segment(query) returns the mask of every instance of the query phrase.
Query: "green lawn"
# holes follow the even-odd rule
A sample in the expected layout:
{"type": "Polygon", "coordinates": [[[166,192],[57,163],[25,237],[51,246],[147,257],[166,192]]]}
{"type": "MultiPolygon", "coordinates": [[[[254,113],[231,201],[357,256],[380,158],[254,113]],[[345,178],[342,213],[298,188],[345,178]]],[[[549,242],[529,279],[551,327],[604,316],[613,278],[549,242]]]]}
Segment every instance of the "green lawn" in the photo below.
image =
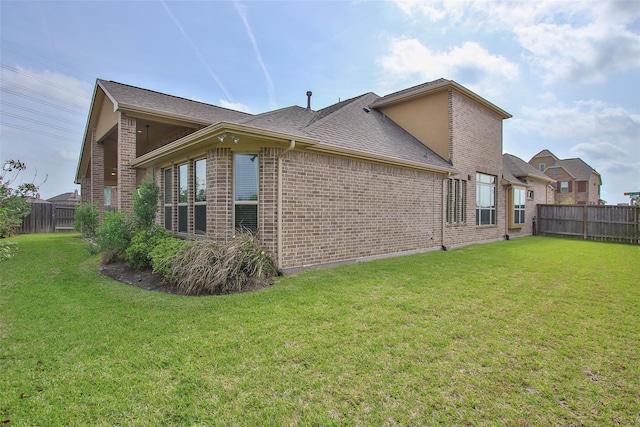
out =
{"type": "Polygon", "coordinates": [[[640,246],[533,237],[301,273],[279,278],[275,285],[261,291],[230,296],[189,297],[149,292],[102,277],[97,271],[98,257],[90,254],[86,243],[73,235],[31,235],[18,237],[21,253],[0,264],[0,421],[12,426],[109,425],[476,425],[640,425],[640,246]]]}

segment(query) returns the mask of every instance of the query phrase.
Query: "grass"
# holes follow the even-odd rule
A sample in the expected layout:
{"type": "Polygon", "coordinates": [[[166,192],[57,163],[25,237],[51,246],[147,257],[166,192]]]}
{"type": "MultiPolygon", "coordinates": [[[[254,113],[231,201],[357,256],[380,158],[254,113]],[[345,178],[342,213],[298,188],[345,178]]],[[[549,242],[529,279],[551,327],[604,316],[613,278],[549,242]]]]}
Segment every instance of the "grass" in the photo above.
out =
{"type": "Polygon", "coordinates": [[[113,281],[96,273],[97,258],[78,237],[67,235],[30,235],[17,237],[22,253],[0,264],[0,421],[10,425],[132,425],[477,425],[638,425],[640,421],[640,248],[636,246],[534,237],[300,273],[280,278],[274,286],[257,292],[215,297],[190,297],[153,293],[113,281]]]}

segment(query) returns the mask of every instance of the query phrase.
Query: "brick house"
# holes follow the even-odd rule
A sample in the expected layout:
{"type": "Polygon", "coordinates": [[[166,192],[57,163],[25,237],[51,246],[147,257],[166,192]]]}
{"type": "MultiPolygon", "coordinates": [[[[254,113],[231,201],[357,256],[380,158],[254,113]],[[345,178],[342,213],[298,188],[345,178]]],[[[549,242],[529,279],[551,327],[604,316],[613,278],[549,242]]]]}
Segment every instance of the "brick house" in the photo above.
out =
{"type": "Polygon", "coordinates": [[[602,181],[600,174],[580,158],[560,159],[553,154],[549,150],[545,149],[532,157],[528,163],[549,177],[556,181],[554,201],[551,203],[580,204],[588,204],[590,205],[605,204],[600,198],[600,192],[602,181]]]}
{"type": "Polygon", "coordinates": [[[152,174],[163,191],[156,222],[188,239],[202,234],[221,241],[230,238],[239,226],[259,232],[263,244],[277,257],[279,268],[288,269],[422,251],[501,239],[507,234],[507,194],[513,183],[503,183],[502,121],[512,116],[454,81],[440,79],[385,96],[367,93],[316,111],[310,108],[310,92],[306,108],[295,106],[255,115],[239,112],[110,81],[97,80],[76,175],[84,201],[96,202],[102,211],[109,205],[131,211],[134,190],[147,174],[152,174]]]}
{"type": "Polygon", "coordinates": [[[507,204],[507,230],[506,234],[511,237],[525,236],[533,234],[533,219],[537,214],[537,204],[554,203],[554,180],[520,158],[505,152],[503,156],[503,183],[505,187],[507,204]]]}

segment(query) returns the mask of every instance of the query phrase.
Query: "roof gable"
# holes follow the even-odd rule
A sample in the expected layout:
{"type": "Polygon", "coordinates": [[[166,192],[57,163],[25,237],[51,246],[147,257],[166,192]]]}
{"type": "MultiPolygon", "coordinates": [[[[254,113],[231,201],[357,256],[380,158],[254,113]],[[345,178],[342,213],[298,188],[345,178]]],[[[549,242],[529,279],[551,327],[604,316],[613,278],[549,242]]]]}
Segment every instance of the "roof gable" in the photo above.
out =
{"type": "Polygon", "coordinates": [[[162,116],[173,117],[190,120],[204,124],[211,124],[223,121],[236,122],[251,116],[250,114],[224,108],[200,102],[116,82],[97,79],[97,83],[114,103],[116,109],[137,111],[162,116]]]}
{"type": "Polygon", "coordinates": [[[511,154],[505,153],[503,156],[503,170],[505,174],[505,178],[512,183],[512,179],[508,178],[507,174],[522,182],[522,179],[532,178],[540,181],[551,182],[555,181],[528,163],[518,157],[511,154]]]}

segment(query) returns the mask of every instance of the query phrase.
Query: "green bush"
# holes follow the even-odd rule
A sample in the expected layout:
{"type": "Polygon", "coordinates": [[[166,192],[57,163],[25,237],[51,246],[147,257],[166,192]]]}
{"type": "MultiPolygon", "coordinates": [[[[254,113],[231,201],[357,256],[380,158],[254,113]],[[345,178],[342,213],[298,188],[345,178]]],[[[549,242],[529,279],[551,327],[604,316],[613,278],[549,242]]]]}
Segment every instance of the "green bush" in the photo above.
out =
{"type": "Polygon", "coordinates": [[[151,262],[153,272],[159,274],[168,282],[175,283],[176,279],[173,273],[173,266],[176,259],[183,256],[184,251],[186,251],[193,242],[182,240],[178,238],[174,238],[172,239],[165,239],[159,242],[155,247],[151,248],[149,255],[151,262]]]}
{"type": "Polygon", "coordinates": [[[99,222],[100,213],[99,212],[96,203],[81,202],[76,208],[74,219],[74,230],[81,233],[83,237],[91,238],[95,237],[99,222]]]}
{"type": "Polygon", "coordinates": [[[148,177],[143,180],[141,184],[134,193],[133,211],[136,227],[141,228],[150,228],[153,224],[156,214],[158,206],[158,202],[160,191],[158,186],[152,177],[148,177]]]}
{"type": "Polygon", "coordinates": [[[224,245],[219,245],[211,240],[205,240],[197,241],[175,260],[172,271],[177,289],[180,293],[192,295],[209,294],[223,294],[240,292],[269,284],[272,278],[277,272],[277,268],[273,258],[260,245],[258,237],[249,232],[244,232],[237,235],[224,245]]]}
{"type": "Polygon", "coordinates": [[[133,232],[133,227],[131,219],[126,213],[120,212],[106,212],[102,226],[96,230],[96,241],[102,253],[103,262],[108,262],[118,259],[125,260],[126,250],[130,243],[133,232]]]}
{"type": "Polygon", "coordinates": [[[157,246],[166,240],[180,240],[169,231],[161,227],[153,226],[154,227],[138,229],[133,235],[129,244],[125,252],[125,260],[128,265],[138,270],[152,267],[152,261],[150,257],[151,251],[157,246]]]}

